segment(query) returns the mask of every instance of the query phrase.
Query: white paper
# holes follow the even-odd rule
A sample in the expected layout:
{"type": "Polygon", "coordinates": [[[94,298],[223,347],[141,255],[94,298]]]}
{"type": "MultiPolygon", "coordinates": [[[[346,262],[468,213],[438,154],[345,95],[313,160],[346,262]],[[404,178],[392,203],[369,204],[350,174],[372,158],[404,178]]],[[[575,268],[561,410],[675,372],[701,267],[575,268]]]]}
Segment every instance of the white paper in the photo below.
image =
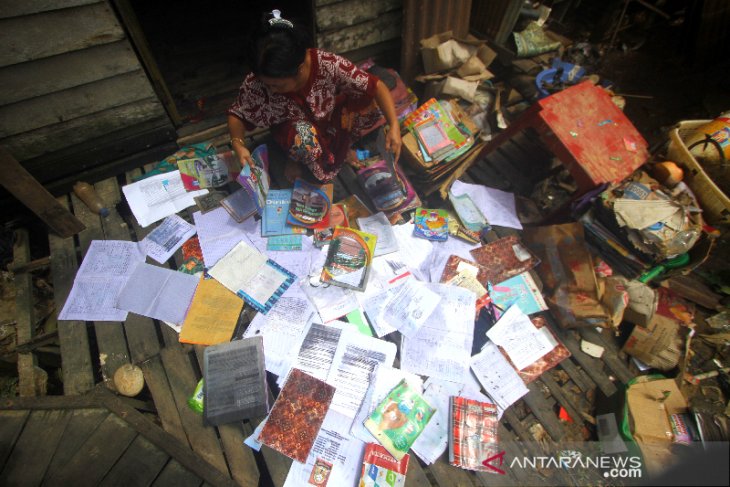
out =
{"type": "Polygon", "coordinates": [[[193,216],[206,268],[211,268],[234,247],[241,241],[251,242],[246,238],[249,234],[258,232],[258,224],[252,217],[240,223],[236,222],[222,206],[204,214],[196,211],[193,216]]]}
{"type": "Polygon", "coordinates": [[[423,381],[419,376],[385,365],[378,365],[371,375],[370,385],[350,429],[350,434],[364,442],[374,442],[376,438],[365,428],[364,423],[376,408],[385,398],[395,386],[405,379],[412,389],[421,393],[423,386],[423,381]]]}
{"type": "Polygon", "coordinates": [[[278,376],[286,376],[292,350],[301,340],[301,336],[307,325],[314,316],[314,309],[295,284],[275,303],[268,314],[258,313],[250,323],[244,334],[244,338],[258,335],[262,335],[264,339],[265,361],[266,370],[278,376]]]}
{"type": "Polygon", "coordinates": [[[493,342],[504,349],[517,370],[521,370],[538,360],[558,345],[548,332],[541,332],[521,310],[518,306],[511,306],[500,318],[497,322],[487,333],[487,337],[493,342]]]}
{"type": "Polygon", "coordinates": [[[188,274],[144,263],[140,263],[137,267],[118,296],[118,307],[147,317],[177,324],[182,324],[200,279],[188,274]]]}
{"type": "Polygon", "coordinates": [[[381,289],[379,292],[370,294],[366,296],[358,297],[369,323],[372,327],[379,338],[398,330],[394,327],[389,325],[382,318],[381,312],[384,306],[397,291],[399,286],[392,286],[385,289],[381,289]]]}
{"type": "Polygon", "coordinates": [[[456,383],[429,378],[425,385],[423,396],[426,402],[436,410],[425,428],[410,449],[428,465],[435,463],[447,449],[448,443],[449,428],[451,427],[451,420],[449,407],[450,397],[460,395],[463,386],[456,383]]]}
{"type": "Polygon", "coordinates": [[[313,262],[321,258],[321,249],[315,247],[311,238],[302,234],[302,251],[276,251],[266,250],[264,253],[272,260],[292,273],[299,278],[301,278],[310,274],[313,262]]]}
{"type": "Polygon", "coordinates": [[[139,249],[138,242],[109,240],[104,241],[94,240],[90,245],[74,280],[73,286],[59,315],[58,320],[103,321],[125,321],[128,312],[117,307],[117,296],[138,264],[144,262],[145,257],[139,249]]]}
{"type": "Polygon", "coordinates": [[[495,400],[482,393],[482,387],[472,370],[466,377],[460,395],[465,398],[496,405],[497,409],[497,416],[500,421],[505,410],[495,401],[495,400]]]}
{"type": "Polygon", "coordinates": [[[391,223],[382,211],[371,216],[357,219],[358,227],[364,232],[376,235],[377,239],[374,254],[375,257],[398,251],[399,248],[391,223]]]}
{"type": "Polygon", "coordinates": [[[258,439],[259,436],[268,419],[268,414],[265,419],[259,423],[259,424],[255,429],[251,435],[244,440],[244,444],[250,447],[256,451],[260,451],[262,444],[258,439]]]}
{"type": "Polygon", "coordinates": [[[320,458],[333,466],[327,481],[327,485],[340,487],[355,487],[360,477],[362,460],[364,454],[365,444],[349,435],[348,430],[351,419],[330,408],[326,416],[305,463],[293,461],[283,487],[296,487],[312,485],[309,480],[316,461],[320,458]]]}
{"type": "Polygon", "coordinates": [[[341,336],[326,383],[337,388],[330,407],[351,418],[355,417],[358,411],[369,386],[371,374],[376,367],[381,364],[392,366],[396,353],[396,345],[376,338],[364,336],[354,329],[346,329],[341,336]]]}
{"type": "Polygon", "coordinates": [[[417,374],[460,383],[464,381],[464,375],[468,373],[473,341],[476,297],[474,293],[468,290],[444,284],[429,283],[429,287],[442,297],[440,304],[414,337],[403,337],[401,345],[401,368],[417,374]]]}
{"type": "Polygon", "coordinates": [[[482,212],[487,219],[490,225],[518,229],[523,229],[517,214],[514,194],[481,185],[469,184],[457,180],[452,185],[450,191],[456,196],[467,193],[475,204],[482,212]]]}
{"type": "Polygon", "coordinates": [[[189,192],[185,190],[179,171],[174,171],[149,177],[137,182],[121,187],[131,210],[140,225],[146,227],[155,222],[180,211],[195,204],[194,198],[208,193],[207,189],[189,192]]]}
{"type": "Polygon", "coordinates": [[[145,254],[161,264],[163,264],[190,238],[197,232],[195,226],[191,225],[178,215],[171,215],[163,220],[161,224],[159,225],[140,242],[142,249],[145,254]]]}
{"type": "Polygon", "coordinates": [[[440,282],[444,269],[448,260],[451,255],[455,255],[470,261],[474,259],[470,251],[481,246],[481,244],[474,244],[455,238],[449,238],[446,242],[442,242],[442,244],[435,248],[430,260],[429,282],[440,282]]]}
{"type": "Polygon", "coordinates": [[[382,319],[386,324],[399,330],[403,336],[413,337],[433,313],[442,298],[436,293],[428,289],[425,284],[409,278],[402,284],[395,291],[383,305],[378,320],[382,319]]]}
{"type": "Polygon", "coordinates": [[[471,358],[471,367],[486,392],[499,407],[504,410],[529,392],[523,381],[494,343],[487,342],[480,353],[471,358]]]}
{"type": "Polygon", "coordinates": [[[403,249],[400,253],[402,260],[418,280],[425,281],[430,281],[430,263],[432,256],[431,254],[434,249],[434,242],[427,239],[418,238],[413,236],[414,227],[412,222],[393,226],[393,230],[400,249],[403,249]]]}

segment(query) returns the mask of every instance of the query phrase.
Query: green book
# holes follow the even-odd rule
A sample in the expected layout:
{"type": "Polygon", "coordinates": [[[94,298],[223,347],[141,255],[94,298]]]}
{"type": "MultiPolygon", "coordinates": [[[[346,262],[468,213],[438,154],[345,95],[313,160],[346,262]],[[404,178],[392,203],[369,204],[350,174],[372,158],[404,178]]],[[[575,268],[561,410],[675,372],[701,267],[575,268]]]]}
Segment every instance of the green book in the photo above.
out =
{"type": "Polygon", "coordinates": [[[412,389],[404,379],[392,390],[378,406],[364,423],[365,428],[398,460],[402,459],[425,428],[435,411],[416,390],[412,389]]]}

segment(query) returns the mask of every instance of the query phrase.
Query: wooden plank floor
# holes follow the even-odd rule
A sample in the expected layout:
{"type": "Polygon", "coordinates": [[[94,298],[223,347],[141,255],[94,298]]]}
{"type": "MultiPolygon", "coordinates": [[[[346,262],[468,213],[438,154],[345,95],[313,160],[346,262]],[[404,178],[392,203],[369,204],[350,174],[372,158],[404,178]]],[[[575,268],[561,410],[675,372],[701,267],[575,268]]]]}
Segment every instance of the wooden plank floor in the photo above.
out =
{"type": "MultiPolygon", "coordinates": [[[[143,369],[146,385],[142,395],[154,402],[159,432],[200,461],[213,481],[205,478],[207,484],[283,485],[291,460],[264,446],[260,454],[243,445],[243,439],[253,431],[259,421],[245,421],[215,428],[203,426],[201,417],[187,407],[187,400],[201,376],[200,347],[180,346],[176,333],[163,323],[131,313],[124,323],[62,322],[58,335],[62,354],[64,395],[85,398],[96,393],[96,383],[113,392],[112,374],[121,364],[132,363],[143,369]]],[[[2,478],[12,481],[39,480],[37,471],[32,478],[16,466],[26,461],[41,462],[40,483],[72,482],[89,468],[85,484],[201,485],[201,471],[191,475],[189,457],[160,453],[157,443],[121,423],[117,416],[98,408],[45,410],[42,415],[31,407],[0,412],[0,434],[13,441],[0,443],[0,460],[3,465],[2,478]],[[30,445],[39,450],[33,459],[23,457],[17,446],[32,441],[24,432],[48,428],[43,445],[30,445]],[[89,453],[95,445],[105,451],[93,470],[82,461],[79,452],[89,453]],[[128,472],[133,463],[140,462],[140,469],[128,472]]],[[[539,442],[555,443],[583,440],[592,420],[592,399],[598,390],[608,397],[633,376],[626,359],[608,338],[591,330],[578,332],[557,327],[547,313],[548,325],[573,355],[529,386],[530,393],[506,412],[499,429],[511,454],[541,454],[539,442]],[[580,351],[581,338],[603,345],[607,352],[601,361],[580,351]],[[556,412],[563,407],[574,422],[561,421],[556,412]]],[[[61,309],[70,290],[78,266],[92,239],[141,240],[154,227],[140,228],[126,207],[119,188],[144,173],[148,166],[98,183],[94,186],[112,212],[104,221],[90,211],[72,195],[57,199],[88,226],[77,238],[63,239],[48,235],[56,306],[61,309]]],[[[478,160],[460,179],[527,194],[536,177],[545,174],[550,157],[529,137],[509,143],[499,157],[489,156],[478,160]]],[[[508,471],[506,476],[475,473],[450,466],[446,458],[427,466],[412,454],[406,485],[435,487],[505,485],[547,485],[555,482],[536,471],[508,471]]],[[[369,203],[352,170],[346,167],[335,182],[335,200],[353,193],[369,203]]],[[[488,238],[493,240],[516,232],[509,229],[495,228],[488,238]]],[[[438,206],[445,204],[434,192],[423,204],[438,206]]],[[[287,186],[275,168],[272,172],[273,186],[287,186]]],[[[244,308],[244,323],[253,316],[250,309],[244,308]]],[[[174,257],[166,266],[178,268],[174,257]]],[[[182,217],[190,219],[192,213],[183,211],[182,217]]]]}

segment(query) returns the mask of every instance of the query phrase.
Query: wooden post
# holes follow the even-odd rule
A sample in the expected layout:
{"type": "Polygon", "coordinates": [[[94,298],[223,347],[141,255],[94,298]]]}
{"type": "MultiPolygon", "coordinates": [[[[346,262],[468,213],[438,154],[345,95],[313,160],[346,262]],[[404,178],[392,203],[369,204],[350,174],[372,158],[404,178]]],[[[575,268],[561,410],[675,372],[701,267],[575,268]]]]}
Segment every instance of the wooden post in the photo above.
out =
{"type": "Polygon", "coordinates": [[[0,146],[0,184],[45,222],[57,234],[63,238],[68,238],[85,229],[85,226],[55,199],[4,147],[0,146]]]}

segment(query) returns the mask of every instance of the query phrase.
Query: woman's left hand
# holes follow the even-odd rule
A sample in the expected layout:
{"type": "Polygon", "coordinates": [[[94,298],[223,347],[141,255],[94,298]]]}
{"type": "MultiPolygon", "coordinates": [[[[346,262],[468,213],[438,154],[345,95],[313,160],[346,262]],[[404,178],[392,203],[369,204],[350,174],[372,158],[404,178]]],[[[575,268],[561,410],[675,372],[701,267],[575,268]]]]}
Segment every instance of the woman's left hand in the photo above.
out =
{"type": "Polygon", "coordinates": [[[401,151],[402,141],[399,126],[394,127],[390,127],[386,135],[385,142],[385,149],[393,154],[393,162],[396,163],[398,162],[401,151]]]}

